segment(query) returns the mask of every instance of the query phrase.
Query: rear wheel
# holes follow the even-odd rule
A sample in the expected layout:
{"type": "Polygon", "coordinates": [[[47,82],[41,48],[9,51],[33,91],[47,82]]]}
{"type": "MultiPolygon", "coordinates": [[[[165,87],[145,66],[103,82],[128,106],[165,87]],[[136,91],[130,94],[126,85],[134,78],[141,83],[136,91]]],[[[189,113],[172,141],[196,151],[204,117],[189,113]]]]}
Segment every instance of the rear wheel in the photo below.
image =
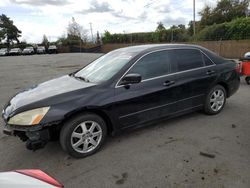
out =
{"type": "Polygon", "coordinates": [[[214,115],[220,113],[224,107],[226,102],[226,91],[224,87],[220,85],[216,85],[216,86],[212,88],[208,94],[207,93],[204,109],[205,113],[209,114],[210,115],[214,115]]]}
{"type": "Polygon", "coordinates": [[[250,77],[248,75],[245,79],[246,82],[249,86],[250,84],[250,77]]]}
{"type": "Polygon", "coordinates": [[[89,114],[82,114],[75,117],[66,122],[61,130],[60,135],[60,143],[64,151],[65,151],[70,155],[78,158],[82,158],[93,154],[97,151],[98,151],[104,142],[107,134],[107,130],[105,122],[102,118],[94,114],[93,114],[87,113],[89,114]]]}

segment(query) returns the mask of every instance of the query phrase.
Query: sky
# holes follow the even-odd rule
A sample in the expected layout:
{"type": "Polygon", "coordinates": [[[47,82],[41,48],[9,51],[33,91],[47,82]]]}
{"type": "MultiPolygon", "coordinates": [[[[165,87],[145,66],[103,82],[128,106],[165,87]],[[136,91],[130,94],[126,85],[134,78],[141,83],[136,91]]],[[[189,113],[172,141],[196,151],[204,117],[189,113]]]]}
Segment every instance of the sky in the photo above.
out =
{"type": "MultiPolygon", "coordinates": [[[[67,35],[67,27],[72,18],[72,17],[84,28],[90,37],[90,22],[92,25],[93,33],[95,36],[98,30],[101,34],[107,30],[112,33],[146,32],[155,30],[157,26],[157,22],[162,22],[166,28],[168,28],[173,25],[183,24],[186,25],[193,19],[193,0],[0,0],[0,14],[5,14],[13,20],[15,25],[22,31],[22,36],[19,40],[31,43],[40,43],[44,34],[47,36],[50,41],[55,41],[59,37],[67,35]]],[[[215,6],[217,0],[196,0],[196,14],[197,20],[199,20],[199,16],[198,12],[206,5],[215,6]]]]}

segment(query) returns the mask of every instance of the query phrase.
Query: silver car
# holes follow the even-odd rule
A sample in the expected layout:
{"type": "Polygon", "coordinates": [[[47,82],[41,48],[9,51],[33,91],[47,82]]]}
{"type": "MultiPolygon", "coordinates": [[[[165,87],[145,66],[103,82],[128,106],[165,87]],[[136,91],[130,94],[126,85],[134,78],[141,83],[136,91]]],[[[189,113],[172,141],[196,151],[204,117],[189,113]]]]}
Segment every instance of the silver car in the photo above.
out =
{"type": "Polygon", "coordinates": [[[13,48],[9,51],[9,55],[20,55],[22,52],[23,51],[19,48],[13,48]]]}
{"type": "Polygon", "coordinates": [[[22,52],[23,55],[33,55],[34,53],[34,48],[32,47],[26,47],[22,52]]]}
{"type": "Polygon", "coordinates": [[[43,46],[38,46],[37,50],[37,54],[45,54],[46,52],[45,47],[43,46]]]}
{"type": "Polygon", "coordinates": [[[3,48],[1,49],[0,50],[0,56],[4,56],[8,55],[8,49],[7,48],[3,48]]]}

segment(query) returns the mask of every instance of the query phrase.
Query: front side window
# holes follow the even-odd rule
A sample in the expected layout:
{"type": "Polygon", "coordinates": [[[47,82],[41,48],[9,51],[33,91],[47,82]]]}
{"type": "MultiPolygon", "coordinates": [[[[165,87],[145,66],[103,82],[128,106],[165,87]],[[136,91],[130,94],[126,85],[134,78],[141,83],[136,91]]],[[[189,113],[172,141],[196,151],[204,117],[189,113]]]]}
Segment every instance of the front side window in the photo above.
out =
{"type": "Polygon", "coordinates": [[[177,49],[179,50],[175,50],[176,57],[177,69],[179,71],[183,71],[192,69],[199,68],[204,66],[203,58],[201,52],[199,50],[193,49],[177,49]]]}
{"type": "Polygon", "coordinates": [[[99,58],[79,71],[73,76],[78,77],[79,77],[87,81],[95,83],[100,83],[108,80],[121,70],[134,56],[135,54],[131,52],[117,51],[113,51],[99,58]]]}
{"type": "Polygon", "coordinates": [[[162,51],[154,52],[147,55],[143,57],[131,68],[127,74],[136,73],[141,75],[142,76],[142,80],[148,79],[164,75],[171,73],[171,63],[173,58],[173,54],[171,50],[164,50],[162,51]]]}

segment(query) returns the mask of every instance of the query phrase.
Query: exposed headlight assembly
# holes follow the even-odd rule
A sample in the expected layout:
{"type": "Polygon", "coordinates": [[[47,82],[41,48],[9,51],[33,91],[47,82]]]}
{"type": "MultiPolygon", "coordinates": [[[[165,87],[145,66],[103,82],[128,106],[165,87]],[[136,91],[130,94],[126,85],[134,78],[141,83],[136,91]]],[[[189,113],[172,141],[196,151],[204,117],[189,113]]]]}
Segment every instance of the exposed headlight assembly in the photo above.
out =
{"type": "Polygon", "coordinates": [[[8,124],[13,125],[21,125],[25,126],[30,125],[35,125],[39,124],[48,111],[50,107],[42,107],[44,108],[39,108],[23,112],[16,115],[9,119],[8,124]]]}

